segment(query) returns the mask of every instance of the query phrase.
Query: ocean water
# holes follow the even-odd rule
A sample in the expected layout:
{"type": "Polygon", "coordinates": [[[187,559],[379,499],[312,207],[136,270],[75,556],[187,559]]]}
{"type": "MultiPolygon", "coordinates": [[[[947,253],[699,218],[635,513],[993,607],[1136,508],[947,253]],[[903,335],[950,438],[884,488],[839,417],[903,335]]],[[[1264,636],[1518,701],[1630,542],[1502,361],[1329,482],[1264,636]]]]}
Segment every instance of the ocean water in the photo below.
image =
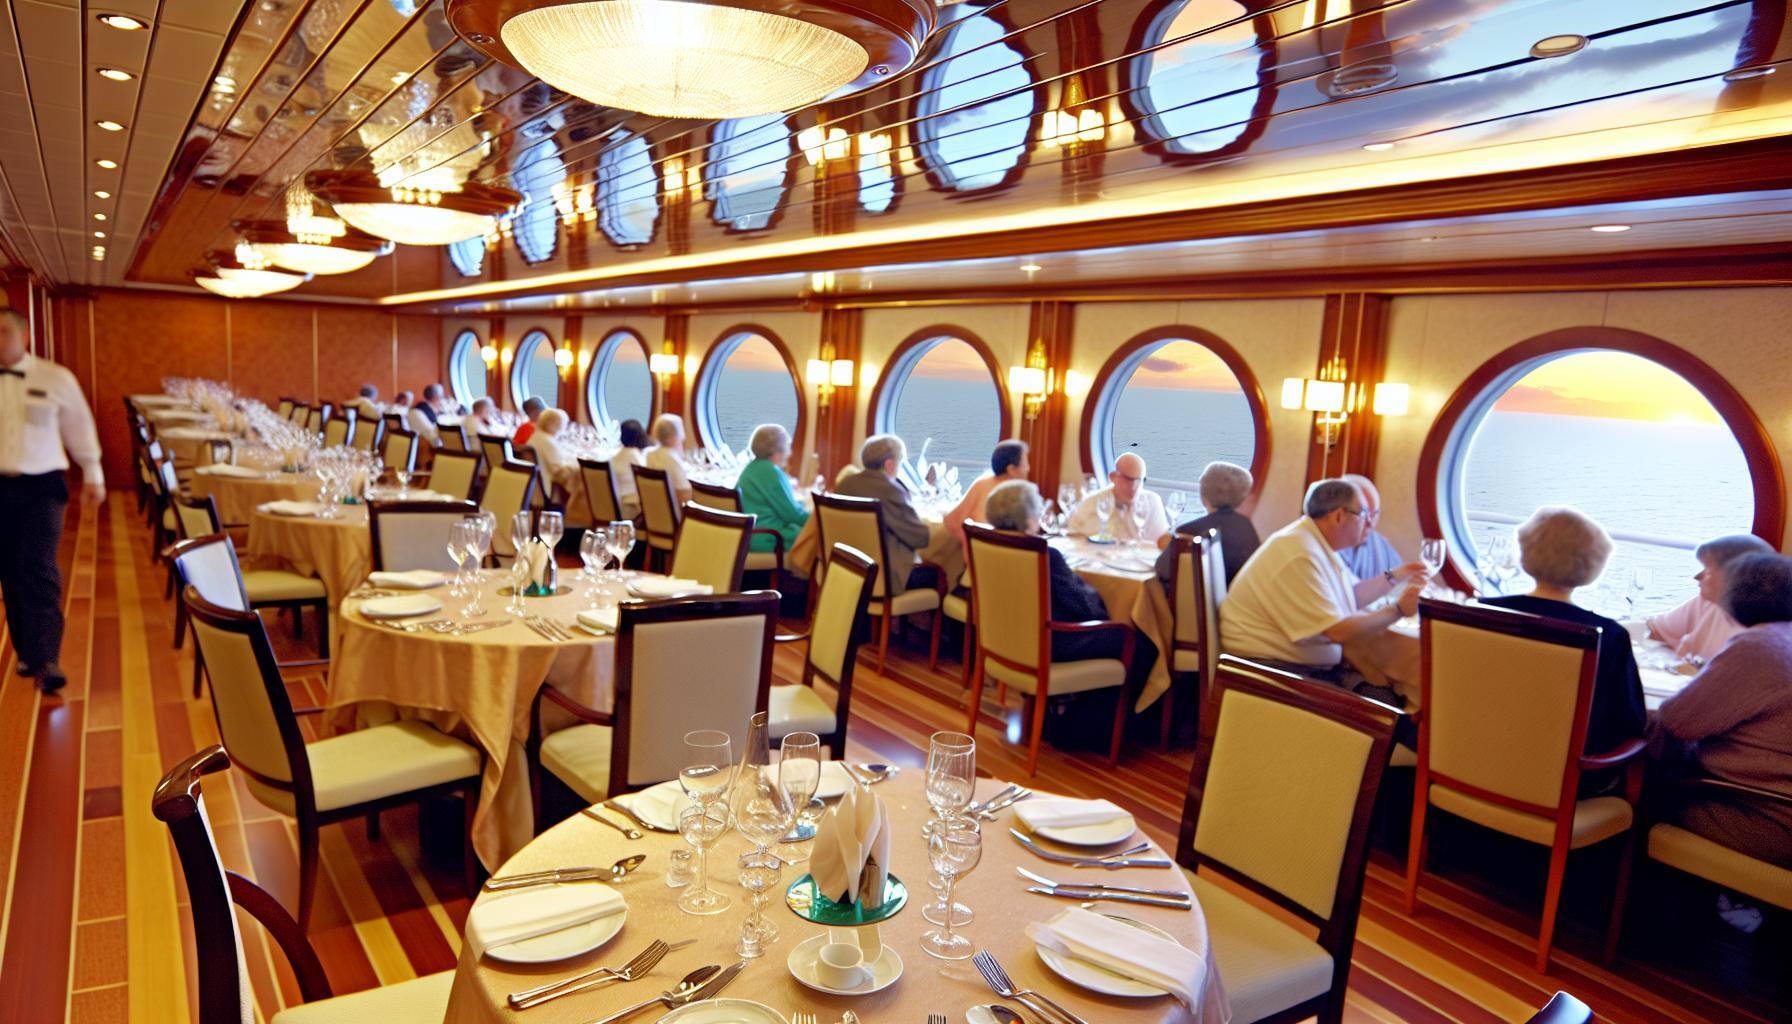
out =
{"type": "Polygon", "coordinates": [[[928,462],[943,462],[959,468],[961,480],[967,482],[988,469],[991,451],[1000,438],[999,395],[992,381],[944,379],[911,374],[901,391],[893,416],[894,432],[908,444],[911,460],[920,454],[924,443],[928,462]]]}
{"type": "MultiPolygon", "coordinates": [[[[1249,469],[1255,448],[1255,429],[1244,393],[1129,386],[1122,394],[1114,410],[1110,447],[1116,456],[1131,451],[1145,459],[1151,488],[1192,490],[1207,463],[1225,460],[1249,469]]],[[[1191,493],[1191,517],[1200,511],[1191,493]]]]}
{"type": "MultiPolygon", "coordinates": [[[[770,423],[780,424],[795,434],[798,399],[795,384],[787,373],[733,369],[719,374],[715,384],[715,408],[717,422],[724,442],[735,452],[746,450],[753,431],[760,425],[770,423]]],[[[792,461],[793,468],[801,463],[800,457],[792,461]]]]}

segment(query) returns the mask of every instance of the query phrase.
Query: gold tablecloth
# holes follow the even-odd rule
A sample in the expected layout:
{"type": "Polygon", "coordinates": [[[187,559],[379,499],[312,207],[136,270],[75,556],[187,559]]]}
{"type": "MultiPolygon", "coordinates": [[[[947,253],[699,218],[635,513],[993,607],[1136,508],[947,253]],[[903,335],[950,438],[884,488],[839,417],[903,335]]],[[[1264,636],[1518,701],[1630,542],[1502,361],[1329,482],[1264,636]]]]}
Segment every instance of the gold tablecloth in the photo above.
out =
{"type": "MultiPolygon", "coordinates": [[[[699,965],[730,963],[749,895],[736,884],[735,860],[750,847],[737,833],[729,833],[709,854],[711,886],[729,894],[734,903],[725,913],[697,918],[676,909],[678,892],[662,882],[669,851],[685,844],[675,835],[648,832],[637,842],[576,814],[528,845],[499,874],[590,864],[605,865],[632,853],[647,853],[648,861],[617,888],[629,903],[628,918],[617,936],[596,952],[557,963],[532,967],[471,958],[463,944],[445,1019],[452,1024],[524,1021],[534,1024],[587,1022],[653,996],[699,965]],[[695,939],[696,944],[668,955],[643,982],[605,986],[518,1012],[506,1005],[507,994],[603,965],[619,965],[654,939],[695,939]]],[[[722,992],[721,997],[758,1001],[788,1016],[793,1009],[815,1013],[820,1021],[834,1021],[850,1008],[867,1022],[919,1022],[935,1011],[958,1023],[972,1004],[998,1002],[967,960],[948,964],[922,952],[918,938],[932,926],[922,916],[928,866],[921,826],[928,812],[923,793],[924,772],[906,771],[876,787],[893,823],[892,869],[909,887],[910,903],[879,929],[882,943],[898,952],[905,966],[901,978],[879,993],[857,997],[834,996],[803,987],[788,971],[786,959],[796,944],[824,931],[786,910],[777,894],[807,871],[806,862],[786,869],[768,911],[781,933],[777,941],[722,992]]],[[[1100,995],[1060,979],[1038,957],[1024,931],[1027,922],[1047,919],[1074,902],[1025,892],[1030,883],[1014,872],[1017,865],[1063,881],[1078,869],[1051,864],[1026,851],[1006,833],[1011,814],[984,826],[985,843],[980,865],[957,885],[956,898],[974,910],[974,921],[960,929],[977,947],[992,951],[1018,985],[1043,992],[1093,1024],[1224,1024],[1230,1012],[1215,964],[1209,956],[1206,976],[1193,986],[1199,997],[1192,1012],[1167,996],[1130,1000],[1100,995]]],[[[1202,911],[1115,904],[1113,912],[1160,927],[1188,948],[1204,954],[1210,945],[1202,911]]],[[[1188,888],[1179,869],[1118,869],[1099,876],[1103,883],[1169,889],[1188,888]]],[[[991,797],[1004,783],[981,779],[978,798],[991,797]]],[[[644,1010],[638,1019],[649,1022],[666,1011],[644,1010]]]]}
{"type": "Polygon", "coordinates": [[[366,579],[371,569],[372,548],[366,508],[362,505],[339,506],[340,517],[332,518],[283,516],[257,509],[251,509],[247,549],[252,557],[278,559],[300,574],[315,576],[322,580],[334,606],[366,579]]]}
{"type": "Polygon", "coordinates": [[[178,426],[159,431],[157,436],[162,442],[166,451],[175,458],[176,462],[183,465],[192,465],[200,462],[199,454],[210,441],[235,441],[235,434],[202,426],[178,426]]]}
{"type": "Polygon", "coordinates": [[[143,409],[145,417],[160,430],[166,426],[179,425],[209,425],[212,421],[211,415],[194,407],[177,405],[143,409]]]}
{"type": "Polygon", "coordinates": [[[220,519],[225,526],[249,524],[256,506],[272,500],[315,500],[321,483],[312,473],[274,473],[262,478],[219,476],[195,472],[188,483],[189,493],[195,496],[210,495],[215,501],[220,519]]]}
{"type": "Polygon", "coordinates": [[[1099,545],[1079,537],[1059,537],[1052,540],[1074,570],[1099,593],[1112,620],[1130,623],[1157,648],[1158,655],[1135,702],[1135,712],[1144,712],[1170,688],[1171,637],[1175,634],[1173,620],[1166,593],[1150,567],[1157,554],[1154,548],[1131,549],[1119,544],[1099,545]]]}
{"type": "MultiPolygon", "coordinates": [[[[575,642],[550,642],[504,611],[508,598],[496,592],[509,584],[505,574],[494,573],[482,585],[485,614],[475,622],[506,621],[507,625],[459,636],[428,631],[404,632],[360,616],[361,599],[348,598],[340,604],[329,682],[328,707],[346,709],[338,721],[389,719],[391,708],[401,717],[423,719],[446,732],[472,740],[485,754],[483,783],[473,826],[474,847],[488,868],[502,863],[532,839],[533,818],[524,745],[528,735],[530,706],[538,689],[547,681],[590,708],[608,712],[613,700],[614,638],[587,636],[574,628],[575,642]]],[[[576,588],[562,596],[526,599],[530,612],[564,623],[571,623],[582,602],[576,588]]],[[[458,618],[465,601],[449,597],[444,586],[428,592],[443,600],[444,610],[421,619],[458,618]]]]}

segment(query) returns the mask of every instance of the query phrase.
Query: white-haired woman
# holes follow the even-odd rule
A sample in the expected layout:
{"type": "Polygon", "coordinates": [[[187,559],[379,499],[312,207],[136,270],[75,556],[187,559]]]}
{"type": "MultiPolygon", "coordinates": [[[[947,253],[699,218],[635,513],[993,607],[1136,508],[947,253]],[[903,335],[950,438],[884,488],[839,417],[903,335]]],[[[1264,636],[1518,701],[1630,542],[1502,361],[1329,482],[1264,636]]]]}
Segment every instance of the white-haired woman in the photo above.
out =
{"type": "MultiPolygon", "coordinates": [[[[782,538],[787,551],[809,518],[809,514],[798,503],[791,480],[784,469],[793,448],[790,434],[784,427],[774,424],[764,424],[755,429],[748,445],[754,458],[742,469],[736,485],[741,495],[741,510],[756,515],[756,527],[775,530],[782,538]]],[[[772,537],[756,533],[751,540],[751,551],[774,551],[772,537]]]]}
{"type": "Polygon", "coordinates": [[[526,445],[535,452],[537,462],[543,474],[553,486],[566,493],[571,493],[580,487],[578,461],[559,444],[558,438],[568,423],[567,413],[557,408],[549,408],[543,411],[526,445]]]}
{"type": "MultiPolygon", "coordinates": [[[[1600,755],[1644,734],[1646,707],[1629,634],[1620,623],[1573,603],[1574,590],[1594,583],[1601,575],[1614,547],[1609,535],[1597,522],[1571,507],[1539,508],[1517,531],[1522,568],[1535,582],[1530,594],[1487,598],[1483,602],[1553,619],[1601,627],[1597,671],[1584,753],[1600,755]]],[[[1582,776],[1582,795],[1599,792],[1615,781],[1609,772],[1582,776]]]]}
{"type": "MultiPolygon", "coordinates": [[[[1237,510],[1250,495],[1254,480],[1249,470],[1228,462],[1218,461],[1207,464],[1199,479],[1199,498],[1207,514],[1175,527],[1174,533],[1205,537],[1211,529],[1218,531],[1226,580],[1228,585],[1260,545],[1260,538],[1251,519],[1237,510]]],[[[1156,569],[1158,577],[1167,587],[1171,580],[1173,564],[1168,550],[1171,534],[1166,534],[1159,542],[1166,552],[1158,558],[1156,569]]]]}
{"type": "Polygon", "coordinates": [[[692,491],[688,479],[684,456],[685,430],[682,417],[668,413],[663,414],[654,421],[652,433],[658,445],[647,453],[644,464],[649,468],[665,472],[674,490],[676,498],[681,505],[690,499],[692,491]]]}

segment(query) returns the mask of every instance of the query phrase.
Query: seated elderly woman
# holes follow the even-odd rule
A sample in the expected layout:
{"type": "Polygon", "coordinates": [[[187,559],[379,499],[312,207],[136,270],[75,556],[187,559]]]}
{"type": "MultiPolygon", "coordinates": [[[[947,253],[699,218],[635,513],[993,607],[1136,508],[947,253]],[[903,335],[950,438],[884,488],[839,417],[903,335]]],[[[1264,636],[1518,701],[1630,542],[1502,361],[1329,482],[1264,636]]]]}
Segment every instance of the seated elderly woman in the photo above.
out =
{"type": "MultiPolygon", "coordinates": [[[[1601,575],[1614,547],[1608,534],[1599,524],[1573,508],[1547,507],[1538,509],[1517,531],[1522,568],[1536,582],[1530,594],[1486,598],[1481,602],[1554,619],[1601,627],[1597,671],[1584,753],[1602,754],[1644,734],[1646,713],[1641,683],[1628,632],[1619,623],[1573,603],[1574,590],[1594,583],[1601,575]]],[[[1615,781],[1611,773],[1582,776],[1582,795],[1601,791],[1615,781]]]]}
{"type": "Polygon", "coordinates": [[[660,415],[653,423],[652,434],[658,444],[646,454],[644,464],[649,468],[665,472],[674,491],[676,500],[681,504],[690,500],[692,490],[689,484],[684,454],[685,430],[683,419],[675,414],[668,413],[660,415]]]}
{"type": "MultiPolygon", "coordinates": [[[[1792,795],[1792,558],[1765,552],[1738,557],[1727,564],[1721,603],[1741,629],[1687,686],[1660,706],[1651,724],[1651,752],[1661,773],[1650,778],[1663,783],[1676,770],[1792,795]]],[[[1784,868],[1792,868],[1792,806],[1725,793],[1713,787],[1694,789],[1666,786],[1651,789],[1664,818],[1722,845],[1784,868]]]]}
{"type": "Polygon", "coordinates": [[[644,464],[644,451],[653,445],[649,434],[639,420],[629,419],[619,423],[620,448],[611,458],[609,463],[618,501],[625,515],[632,518],[640,514],[640,506],[633,473],[633,467],[644,464]]]}
{"type": "Polygon", "coordinates": [[[1720,600],[1726,588],[1725,566],[1745,554],[1772,553],[1773,547],[1754,535],[1742,534],[1716,538],[1698,546],[1694,553],[1702,568],[1694,577],[1699,586],[1698,594],[1678,607],[1647,620],[1648,635],[1674,648],[1677,658],[1707,661],[1743,628],[1723,608],[1720,600]]]}
{"type": "MultiPolygon", "coordinates": [[[[1055,548],[1048,548],[1051,622],[1076,622],[1108,619],[1108,612],[1100,595],[1070,568],[1062,554],[1055,548]]],[[[987,496],[985,508],[988,523],[996,529],[1032,534],[1038,534],[1045,504],[1036,486],[1026,480],[1013,480],[997,485],[987,496]]],[[[1051,654],[1054,661],[1064,661],[1121,657],[1123,641],[1115,632],[1086,634],[1058,633],[1052,636],[1051,654]]]]}
{"type": "MultiPolygon", "coordinates": [[[[1229,584],[1260,545],[1260,538],[1252,521],[1237,509],[1249,496],[1254,480],[1248,469],[1227,462],[1218,461],[1207,464],[1199,479],[1199,498],[1207,514],[1176,527],[1173,533],[1204,537],[1212,530],[1218,530],[1226,580],[1229,584]]],[[[1168,551],[1171,535],[1167,534],[1158,541],[1165,551],[1156,562],[1156,575],[1167,587],[1171,580],[1173,560],[1168,551]]]]}
{"type": "Polygon", "coordinates": [[[576,457],[562,448],[557,439],[568,423],[567,413],[555,407],[543,411],[527,443],[527,447],[534,451],[543,475],[559,494],[569,493],[580,487],[579,468],[576,457]]]}
{"type": "MultiPolygon", "coordinates": [[[[737,481],[742,511],[755,514],[757,528],[774,530],[782,537],[787,551],[808,520],[810,514],[798,503],[791,480],[784,469],[792,450],[792,442],[788,431],[780,425],[764,424],[755,429],[748,444],[753,458],[742,470],[737,481]]],[[[773,537],[755,533],[751,542],[751,550],[765,552],[775,550],[773,537]]]]}

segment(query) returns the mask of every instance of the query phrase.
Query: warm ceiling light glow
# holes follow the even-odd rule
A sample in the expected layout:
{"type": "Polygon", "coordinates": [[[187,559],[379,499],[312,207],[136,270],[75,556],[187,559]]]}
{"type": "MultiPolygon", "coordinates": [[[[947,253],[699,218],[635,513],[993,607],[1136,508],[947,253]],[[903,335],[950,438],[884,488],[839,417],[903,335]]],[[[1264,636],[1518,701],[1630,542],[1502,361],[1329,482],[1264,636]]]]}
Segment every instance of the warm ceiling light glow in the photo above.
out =
{"type": "Polygon", "coordinates": [[[1298,377],[1288,377],[1283,380],[1280,404],[1282,409],[1291,410],[1298,410],[1303,407],[1306,379],[1298,377]]]}
{"type": "Polygon", "coordinates": [[[101,168],[110,170],[115,169],[119,166],[116,161],[109,159],[102,158],[95,161],[96,165],[101,168]]]}
{"type": "Polygon", "coordinates": [[[446,245],[486,235],[493,225],[493,218],[506,213],[520,201],[520,195],[512,190],[471,182],[454,191],[437,192],[432,190],[381,186],[372,174],[338,171],[317,171],[306,176],[306,186],[316,198],[331,205],[342,220],[368,234],[403,244],[420,245],[446,245]]]}
{"type": "Polygon", "coordinates": [[[263,220],[237,221],[233,225],[256,258],[274,266],[300,273],[325,275],[347,273],[362,269],[374,260],[392,251],[392,242],[359,232],[348,233],[340,223],[328,218],[311,217],[303,219],[301,226],[333,226],[334,230],[321,233],[295,232],[287,222],[263,220]]]}
{"type": "Polygon", "coordinates": [[[214,78],[213,85],[218,91],[227,93],[235,91],[237,84],[234,78],[226,75],[219,75],[214,78]]]}
{"type": "Polygon", "coordinates": [[[106,237],[106,233],[103,231],[96,231],[92,233],[95,238],[102,239],[106,237]]]}
{"type": "Polygon", "coordinates": [[[311,276],[272,269],[247,243],[239,242],[233,252],[211,251],[206,254],[206,261],[212,265],[211,275],[222,283],[218,286],[208,285],[202,276],[199,280],[200,285],[218,294],[233,298],[256,297],[288,290],[308,281],[311,276]]]}
{"type": "Polygon", "coordinates": [[[95,213],[92,218],[96,221],[103,221],[107,220],[107,215],[103,213],[95,213]]]}
{"type": "Polygon", "coordinates": [[[841,91],[890,80],[912,64],[937,19],[931,0],[489,0],[450,0],[446,9],[452,26],[471,44],[498,59],[524,69],[550,85],[597,104],[666,117],[729,118],[789,110],[841,91]]]}
{"type": "Polygon", "coordinates": [[[1394,148],[1395,142],[1374,142],[1365,144],[1361,147],[1366,151],[1373,152],[1380,152],[1390,150],[1394,148]]]}
{"type": "Polygon", "coordinates": [[[1043,270],[1042,266],[1030,260],[1020,265],[1018,269],[1029,276],[1043,270]]]}
{"type": "Polygon", "coordinates": [[[111,198],[111,193],[103,190],[97,190],[93,193],[95,197],[103,200],[111,198]]]}
{"type": "Polygon", "coordinates": [[[1345,410],[1346,387],[1344,381],[1310,380],[1306,382],[1304,406],[1307,410],[1320,413],[1335,414],[1345,410]]]}
{"type": "Polygon", "coordinates": [[[91,258],[95,261],[104,261],[105,257],[105,253],[102,251],[97,251],[91,254],[91,258]]]}
{"type": "Polygon", "coordinates": [[[113,13],[97,14],[97,20],[110,27],[128,31],[141,30],[147,28],[147,23],[137,18],[122,14],[113,13]]]}
{"type": "Polygon", "coordinates": [[[1589,230],[1600,233],[1618,233],[1625,232],[1631,229],[1631,225],[1617,224],[1604,224],[1592,226],[1589,230]]]}
{"type": "Polygon", "coordinates": [[[132,80],[135,76],[130,72],[121,69],[106,67],[102,67],[95,70],[98,75],[109,80],[119,82],[127,82],[132,80]]]}
{"type": "Polygon", "coordinates": [[[123,131],[127,127],[123,124],[112,120],[98,120],[94,124],[103,130],[110,132],[114,132],[123,131]]]}
{"type": "Polygon", "coordinates": [[[1372,409],[1375,414],[1385,416],[1402,416],[1408,414],[1410,399],[1410,387],[1407,383],[1389,382],[1376,383],[1373,392],[1372,409]]]}
{"type": "Polygon", "coordinates": [[[1577,52],[1586,47],[1590,41],[1586,36],[1575,34],[1557,34],[1542,39],[1531,45],[1530,52],[1533,57],[1543,59],[1564,56],[1577,52]]]}

